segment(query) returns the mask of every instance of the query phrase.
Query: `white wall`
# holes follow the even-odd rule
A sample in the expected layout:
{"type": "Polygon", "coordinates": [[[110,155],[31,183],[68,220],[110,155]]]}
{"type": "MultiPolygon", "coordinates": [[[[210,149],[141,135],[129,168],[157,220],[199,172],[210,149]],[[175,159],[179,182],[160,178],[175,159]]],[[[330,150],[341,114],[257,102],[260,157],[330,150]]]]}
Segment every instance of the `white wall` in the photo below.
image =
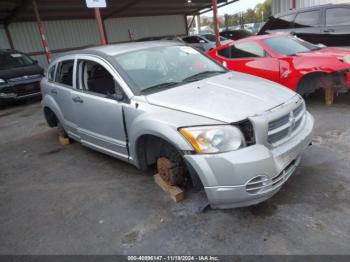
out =
{"type": "MultiPolygon", "coordinates": [[[[133,39],[150,36],[171,35],[181,35],[186,34],[186,25],[184,15],[174,15],[172,16],[138,17],[122,18],[114,18],[105,20],[105,24],[108,41],[112,43],[130,41],[128,30],[133,34],[133,39]]],[[[98,45],[100,42],[97,25],[95,19],[83,19],[79,20],[44,21],[45,30],[50,50],[85,47],[84,46],[98,45]]],[[[43,51],[41,40],[37,24],[34,22],[25,22],[21,23],[13,23],[9,25],[9,30],[11,34],[15,49],[26,53],[41,52],[43,51]]],[[[8,48],[9,46],[4,29],[0,29],[0,48],[8,48]]],[[[47,64],[45,55],[39,55],[32,58],[38,60],[40,65],[46,68],[47,64]]],[[[56,57],[58,54],[54,54],[56,57]]]]}
{"type": "Polygon", "coordinates": [[[115,18],[109,19],[105,21],[105,25],[107,33],[108,40],[111,42],[115,42],[130,41],[128,29],[132,35],[133,40],[145,37],[151,36],[174,35],[186,35],[186,28],[185,19],[183,15],[173,15],[171,16],[163,16],[143,17],[115,18]]]}
{"type": "MultiPolygon", "coordinates": [[[[350,5],[350,0],[297,0],[297,8],[302,8],[307,7],[332,3],[335,4],[345,3],[349,3],[350,5]]],[[[272,13],[275,14],[282,12],[285,12],[292,8],[292,0],[273,0],[272,3],[272,13]]]]}

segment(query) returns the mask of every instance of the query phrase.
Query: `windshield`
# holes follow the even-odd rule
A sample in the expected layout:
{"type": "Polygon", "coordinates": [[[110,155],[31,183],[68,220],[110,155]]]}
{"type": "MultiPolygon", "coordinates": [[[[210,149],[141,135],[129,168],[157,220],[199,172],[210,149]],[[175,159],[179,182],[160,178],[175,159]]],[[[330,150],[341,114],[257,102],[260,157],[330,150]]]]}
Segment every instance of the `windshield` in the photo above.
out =
{"type": "Polygon", "coordinates": [[[166,47],[158,47],[146,49],[115,56],[114,58],[119,65],[133,83],[137,92],[142,92],[149,89],[158,88],[167,88],[174,87],[186,82],[196,81],[218,74],[227,72],[227,70],[196,50],[191,47],[185,46],[168,46],[166,47]]]}
{"type": "Polygon", "coordinates": [[[293,36],[282,36],[280,37],[272,37],[265,40],[264,41],[266,44],[276,52],[280,54],[287,55],[293,55],[298,53],[307,52],[308,52],[319,49],[321,48],[317,46],[293,36]]]}
{"type": "MultiPolygon", "coordinates": [[[[210,34],[206,34],[204,35],[203,35],[206,39],[212,42],[215,42],[216,41],[215,36],[216,35],[210,34]]],[[[220,41],[225,41],[229,39],[220,36],[220,41]]]]}
{"type": "Polygon", "coordinates": [[[17,53],[0,53],[0,68],[1,70],[14,68],[26,66],[33,65],[33,60],[32,60],[27,56],[23,54],[17,53]]]}

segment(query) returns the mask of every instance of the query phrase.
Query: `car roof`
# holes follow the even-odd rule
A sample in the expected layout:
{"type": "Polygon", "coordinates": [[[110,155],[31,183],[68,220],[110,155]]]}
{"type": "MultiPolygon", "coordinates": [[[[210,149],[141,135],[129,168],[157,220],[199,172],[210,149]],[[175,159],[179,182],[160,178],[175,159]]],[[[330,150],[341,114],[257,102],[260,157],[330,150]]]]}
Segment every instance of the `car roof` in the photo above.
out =
{"type": "MultiPolygon", "coordinates": [[[[84,54],[91,52],[91,54],[95,54],[96,52],[101,53],[108,56],[112,56],[119,55],[125,53],[132,52],[145,49],[157,47],[163,47],[181,45],[183,44],[181,42],[162,40],[160,41],[156,41],[136,42],[130,42],[126,43],[116,44],[101,46],[92,47],[85,49],[81,50],[84,54]]],[[[72,53],[80,53],[80,51],[76,51],[72,53]]]]}
{"type": "Polygon", "coordinates": [[[119,55],[130,52],[133,52],[146,49],[157,47],[180,46],[186,45],[179,41],[161,40],[159,41],[134,42],[130,42],[115,44],[100,46],[96,46],[87,48],[63,53],[59,55],[52,60],[50,64],[51,65],[55,64],[58,60],[72,59],[68,57],[70,57],[73,55],[88,55],[99,56],[105,59],[114,64],[113,57],[119,55]]]}

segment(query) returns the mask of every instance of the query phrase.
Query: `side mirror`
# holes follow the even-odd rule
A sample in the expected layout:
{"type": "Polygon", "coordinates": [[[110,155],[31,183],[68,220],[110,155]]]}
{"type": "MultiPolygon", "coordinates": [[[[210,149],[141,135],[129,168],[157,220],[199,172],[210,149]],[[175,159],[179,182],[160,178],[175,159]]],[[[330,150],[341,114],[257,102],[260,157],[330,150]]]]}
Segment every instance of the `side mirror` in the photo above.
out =
{"type": "Polygon", "coordinates": [[[121,87],[117,81],[114,81],[115,91],[115,93],[109,96],[113,99],[114,99],[119,102],[125,102],[129,103],[129,99],[124,92],[124,91],[121,87]]]}
{"type": "Polygon", "coordinates": [[[36,65],[38,64],[38,61],[37,60],[33,60],[33,64],[36,65]]]}
{"type": "Polygon", "coordinates": [[[319,43],[315,45],[320,48],[324,48],[327,47],[327,46],[321,43],[319,43]]]}

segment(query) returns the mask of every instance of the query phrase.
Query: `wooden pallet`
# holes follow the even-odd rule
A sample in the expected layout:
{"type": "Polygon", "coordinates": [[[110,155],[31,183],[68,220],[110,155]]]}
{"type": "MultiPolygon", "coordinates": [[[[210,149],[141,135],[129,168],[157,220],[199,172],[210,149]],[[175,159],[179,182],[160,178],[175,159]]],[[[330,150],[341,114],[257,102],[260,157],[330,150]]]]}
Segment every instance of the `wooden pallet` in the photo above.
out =
{"type": "Polygon", "coordinates": [[[177,203],[183,200],[184,200],[185,196],[184,194],[184,190],[176,186],[172,186],[167,183],[163,180],[159,174],[155,174],[154,177],[155,183],[160,187],[167,193],[168,193],[171,198],[172,199],[177,203]]]}

